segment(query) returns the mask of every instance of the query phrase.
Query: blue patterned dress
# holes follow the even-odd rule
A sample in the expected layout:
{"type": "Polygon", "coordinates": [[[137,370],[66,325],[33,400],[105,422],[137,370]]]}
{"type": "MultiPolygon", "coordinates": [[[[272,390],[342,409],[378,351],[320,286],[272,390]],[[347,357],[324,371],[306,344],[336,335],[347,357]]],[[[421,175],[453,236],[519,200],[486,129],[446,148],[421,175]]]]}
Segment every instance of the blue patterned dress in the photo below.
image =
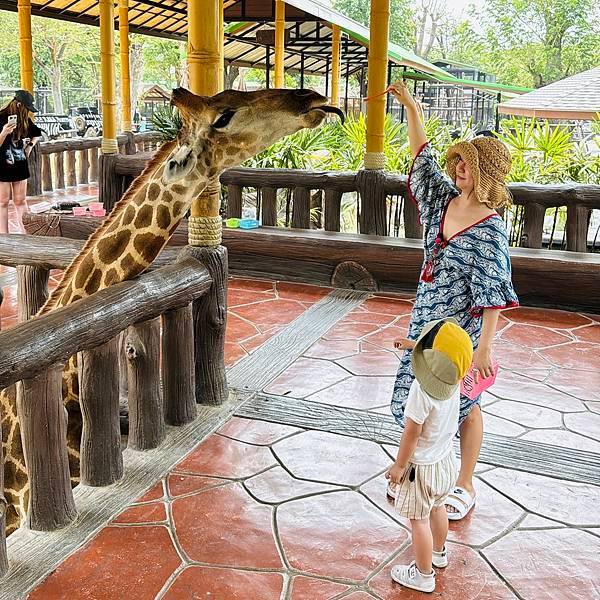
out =
{"type": "MultiPolygon", "coordinates": [[[[518,306],[518,300],[512,285],[507,235],[502,218],[495,213],[453,236],[447,241],[442,241],[443,221],[449,201],[459,194],[459,190],[441,170],[426,143],[414,160],[408,180],[409,195],[419,208],[421,222],[424,228],[424,261],[410,323],[408,337],[416,340],[426,322],[446,317],[454,317],[469,334],[476,349],[481,333],[483,308],[504,308],[518,306]]],[[[401,360],[394,387],[391,405],[392,412],[399,425],[404,426],[404,408],[410,386],[414,378],[411,363],[411,351],[405,351],[401,360]]],[[[473,400],[461,395],[459,425],[466,418],[474,406],[480,403],[480,397],[473,400]]]]}

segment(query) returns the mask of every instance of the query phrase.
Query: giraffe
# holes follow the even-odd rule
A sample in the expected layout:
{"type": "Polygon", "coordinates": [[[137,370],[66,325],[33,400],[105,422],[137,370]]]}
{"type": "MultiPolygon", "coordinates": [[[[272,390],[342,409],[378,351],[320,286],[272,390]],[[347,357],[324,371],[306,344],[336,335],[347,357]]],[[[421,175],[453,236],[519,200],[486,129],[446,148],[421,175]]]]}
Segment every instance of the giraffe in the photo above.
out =
{"type": "MultiPolygon", "coordinates": [[[[36,316],[42,315],[56,308],[68,305],[99,290],[139,275],[150,265],[165,245],[190,207],[191,203],[206,187],[215,183],[223,170],[240,164],[276,141],[301,129],[319,127],[329,112],[344,116],[339,109],[328,105],[326,98],[310,90],[262,90],[247,92],[229,90],[210,97],[197,96],[185,89],[179,88],[172,93],[172,103],[181,115],[183,124],[175,140],[164,143],[152,159],[63,273],[62,279],[36,316]]],[[[13,385],[0,396],[4,455],[7,534],[11,533],[25,520],[29,497],[29,484],[22,446],[13,385]]],[[[63,395],[68,417],[67,440],[72,483],[78,483],[81,427],[76,364],[71,360],[63,376],[63,395]]]]}

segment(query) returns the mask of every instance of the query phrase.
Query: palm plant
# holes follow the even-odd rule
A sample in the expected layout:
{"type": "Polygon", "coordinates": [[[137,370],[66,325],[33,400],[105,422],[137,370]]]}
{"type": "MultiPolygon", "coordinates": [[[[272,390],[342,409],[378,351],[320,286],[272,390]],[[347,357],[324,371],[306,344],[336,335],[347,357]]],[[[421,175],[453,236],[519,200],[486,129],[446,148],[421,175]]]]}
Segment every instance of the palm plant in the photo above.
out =
{"type": "Polygon", "coordinates": [[[175,139],[183,124],[181,116],[175,107],[168,105],[157,109],[152,116],[151,121],[154,127],[154,130],[160,133],[164,141],[170,141],[175,139]]]}

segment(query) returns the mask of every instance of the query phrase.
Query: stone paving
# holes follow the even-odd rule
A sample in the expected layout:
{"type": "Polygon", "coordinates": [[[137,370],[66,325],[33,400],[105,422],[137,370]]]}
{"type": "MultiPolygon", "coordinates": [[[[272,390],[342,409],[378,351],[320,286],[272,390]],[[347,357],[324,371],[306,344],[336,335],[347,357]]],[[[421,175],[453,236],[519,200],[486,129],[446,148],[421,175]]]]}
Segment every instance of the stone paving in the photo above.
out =
{"type": "MultiPolygon", "coordinates": [[[[395,447],[362,439],[234,416],[200,444],[173,469],[46,578],[28,597],[32,599],[170,599],[213,598],[221,600],[411,599],[422,596],[393,584],[389,576],[391,565],[412,559],[409,530],[386,497],[383,474],[395,453],[395,447]]],[[[480,464],[477,471],[478,504],[465,520],[449,525],[450,566],[438,572],[435,599],[600,599],[600,489],[596,486],[515,470],[480,464]]],[[[546,444],[600,454],[600,316],[519,307],[502,312],[494,352],[502,367],[495,385],[483,398],[485,429],[489,433],[546,444]]],[[[406,333],[412,299],[380,296],[366,300],[265,387],[265,393],[389,415],[389,400],[399,357],[392,342],[406,333]]],[[[229,367],[243,359],[331,291],[313,286],[231,278],[226,354],[229,367]]],[[[8,285],[2,310],[3,328],[12,325],[15,291],[8,285]]]]}

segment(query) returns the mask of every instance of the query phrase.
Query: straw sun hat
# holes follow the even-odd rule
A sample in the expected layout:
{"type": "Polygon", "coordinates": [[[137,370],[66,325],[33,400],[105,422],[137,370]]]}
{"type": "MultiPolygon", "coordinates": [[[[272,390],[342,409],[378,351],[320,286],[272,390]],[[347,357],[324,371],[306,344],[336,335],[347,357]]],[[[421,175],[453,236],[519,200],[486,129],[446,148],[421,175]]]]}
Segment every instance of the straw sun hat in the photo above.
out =
{"type": "Polygon", "coordinates": [[[485,136],[479,136],[470,141],[465,141],[455,144],[448,149],[446,159],[446,169],[452,180],[456,181],[456,165],[461,158],[468,166],[474,181],[474,191],[478,201],[485,204],[491,208],[498,208],[510,203],[510,194],[505,184],[505,179],[509,172],[512,164],[512,158],[506,146],[499,140],[493,137],[485,136]]]}

